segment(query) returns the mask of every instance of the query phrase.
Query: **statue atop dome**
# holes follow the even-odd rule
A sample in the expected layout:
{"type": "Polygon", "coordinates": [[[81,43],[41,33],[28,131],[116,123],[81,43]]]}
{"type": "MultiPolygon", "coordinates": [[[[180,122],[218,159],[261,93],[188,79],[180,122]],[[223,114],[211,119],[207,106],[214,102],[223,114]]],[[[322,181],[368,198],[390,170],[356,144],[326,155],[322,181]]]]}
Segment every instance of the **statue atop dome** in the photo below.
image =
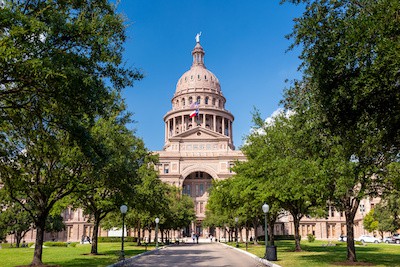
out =
{"type": "Polygon", "coordinates": [[[202,32],[198,33],[197,33],[195,38],[196,42],[196,43],[200,43],[200,37],[202,33],[202,32]]]}

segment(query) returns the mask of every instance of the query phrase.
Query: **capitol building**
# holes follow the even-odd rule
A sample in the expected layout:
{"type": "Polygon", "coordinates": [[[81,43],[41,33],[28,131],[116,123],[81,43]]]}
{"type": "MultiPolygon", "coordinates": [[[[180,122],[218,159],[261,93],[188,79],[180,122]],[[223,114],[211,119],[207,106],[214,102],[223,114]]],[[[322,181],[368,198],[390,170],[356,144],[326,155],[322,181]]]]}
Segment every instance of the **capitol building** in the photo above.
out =
{"type": "MultiPolygon", "coordinates": [[[[205,211],[211,185],[213,180],[221,180],[229,178],[234,174],[231,169],[236,161],[245,161],[246,157],[240,150],[236,150],[233,141],[233,130],[234,115],[225,108],[227,100],[224,96],[217,76],[207,69],[205,63],[205,52],[200,43],[200,38],[197,34],[195,46],[192,51],[192,65],[177,81],[175,92],[171,91],[171,109],[163,116],[164,126],[164,146],[162,150],[153,152],[159,155],[159,162],[158,166],[159,177],[162,181],[180,188],[183,194],[190,195],[194,202],[196,218],[192,223],[184,228],[180,234],[189,236],[193,232],[198,233],[205,238],[209,235],[222,236],[222,229],[214,229],[203,227],[202,223],[205,217],[205,211]]],[[[308,234],[312,234],[318,239],[337,240],[338,236],[346,234],[346,225],[343,213],[330,208],[328,216],[320,219],[305,217],[300,221],[300,234],[304,239],[308,234]]],[[[80,241],[82,236],[92,236],[93,225],[83,213],[81,209],[69,208],[62,213],[66,227],[65,231],[57,233],[55,237],[46,232],[45,240],[55,239],[59,241],[80,241]]],[[[367,233],[362,224],[364,216],[380,201],[376,199],[365,199],[361,201],[360,208],[355,217],[354,237],[367,233]]],[[[294,235],[294,230],[293,218],[287,213],[274,224],[274,235],[294,235]]],[[[31,230],[24,238],[25,242],[35,241],[35,231],[31,230]]],[[[99,236],[108,236],[111,232],[100,230],[99,236]]],[[[13,236],[8,236],[7,240],[13,243],[13,236]]],[[[263,234],[263,230],[259,227],[258,234],[263,234]]],[[[128,235],[133,235],[135,231],[128,231],[128,235]]],[[[249,236],[255,236],[253,231],[249,236]]]]}

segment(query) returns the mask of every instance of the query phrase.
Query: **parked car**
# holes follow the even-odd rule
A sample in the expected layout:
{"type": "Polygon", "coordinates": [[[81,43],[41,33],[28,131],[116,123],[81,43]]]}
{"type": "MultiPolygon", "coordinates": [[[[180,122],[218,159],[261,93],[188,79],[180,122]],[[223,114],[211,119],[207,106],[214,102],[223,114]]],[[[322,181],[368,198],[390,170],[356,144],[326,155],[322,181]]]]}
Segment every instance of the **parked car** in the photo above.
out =
{"type": "Polygon", "coordinates": [[[392,241],[392,236],[388,236],[390,237],[384,237],[382,241],[383,242],[388,244],[389,243],[394,243],[393,239],[392,241]]]}
{"type": "Polygon", "coordinates": [[[381,240],[373,236],[366,235],[362,235],[357,239],[356,240],[356,241],[360,241],[364,243],[380,243],[381,241],[381,240]]]}
{"type": "Polygon", "coordinates": [[[343,242],[347,242],[347,236],[341,235],[338,237],[338,241],[343,242]]]}
{"type": "Polygon", "coordinates": [[[397,233],[395,234],[390,238],[392,238],[392,242],[398,244],[400,244],[400,234],[397,233]]]}

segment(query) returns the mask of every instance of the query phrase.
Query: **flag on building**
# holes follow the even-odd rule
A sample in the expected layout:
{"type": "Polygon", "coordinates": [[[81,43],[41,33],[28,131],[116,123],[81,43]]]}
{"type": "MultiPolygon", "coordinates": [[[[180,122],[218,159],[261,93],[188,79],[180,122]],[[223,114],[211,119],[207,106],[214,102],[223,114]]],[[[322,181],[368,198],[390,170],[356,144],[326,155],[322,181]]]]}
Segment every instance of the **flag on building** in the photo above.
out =
{"type": "Polygon", "coordinates": [[[199,113],[198,103],[199,104],[198,102],[193,102],[195,103],[192,103],[190,107],[192,108],[196,108],[195,109],[191,114],[190,112],[190,118],[197,116],[199,113]]]}
{"type": "Polygon", "coordinates": [[[191,114],[190,112],[190,118],[191,118],[198,115],[199,111],[199,109],[194,110],[191,114]]]}

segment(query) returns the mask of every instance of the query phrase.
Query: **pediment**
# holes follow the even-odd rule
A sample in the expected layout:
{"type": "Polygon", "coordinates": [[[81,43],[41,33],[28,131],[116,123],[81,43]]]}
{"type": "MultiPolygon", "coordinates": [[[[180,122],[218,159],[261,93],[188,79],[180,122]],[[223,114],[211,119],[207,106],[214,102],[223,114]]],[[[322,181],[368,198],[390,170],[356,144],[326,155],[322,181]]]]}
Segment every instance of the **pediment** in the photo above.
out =
{"type": "Polygon", "coordinates": [[[181,133],[169,138],[172,141],[178,141],[183,139],[188,140],[201,140],[199,139],[205,140],[203,139],[210,140],[229,140],[229,137],[224,135],[199,126],[197,126],[197,127],[181,133]]]}

